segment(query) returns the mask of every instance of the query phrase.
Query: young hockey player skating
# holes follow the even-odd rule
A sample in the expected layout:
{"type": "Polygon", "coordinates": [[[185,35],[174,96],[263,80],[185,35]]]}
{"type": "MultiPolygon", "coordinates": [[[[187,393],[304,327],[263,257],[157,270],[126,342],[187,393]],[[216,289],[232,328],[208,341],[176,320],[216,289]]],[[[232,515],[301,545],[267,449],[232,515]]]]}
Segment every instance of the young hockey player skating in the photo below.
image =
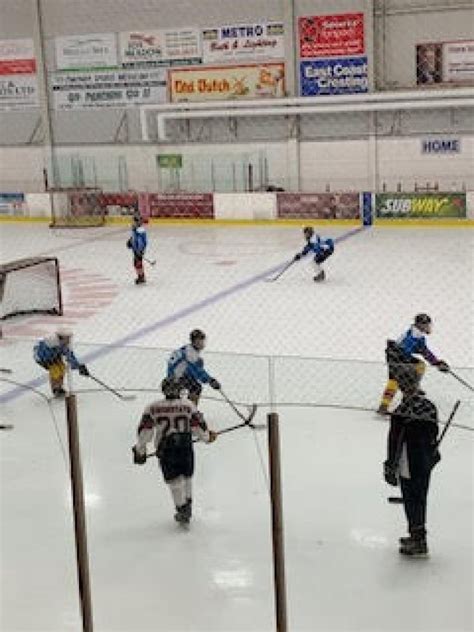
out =
{"type": "Polygon", "coordinates": [[[311,227],[304,227],[303,233],[307,243],[301,251],[295,255],[294,260],[297,261],[308,254],[313,252],[314,256],[315,273],[314,282],[320,282],[325,280],[325,273],[321,265],[327,258],[333,254],[334,250],[334,243],[332,239],[322,239],[318,234],[314,234],[314,229],[311,227]]]}
{"type": "Polygon", "coordinates": [[[167,369],[167,376],[178,380],[181,388],[187,390],[189,395],[189,399],[197,405],[202,389],[202,384],[209,384],[213,389],[220,390],[220,383],[205,371],[203,361],[199,354],[205,348],[206,334],[197,328],[190,333],[190,344],[181,347],[173,352],[169,359],[167,369]]]}
{"type": "Polygon", "coordinates": [[[141,215],[135,214],[133,218],[132,233],[126,243],[127,247],[133,251],[133,263],[137,276],[135,280],[135,284],[141,284],[146,282],[143,264],[143,260],[147,245],[147,234],[140,216],[141,215]]]}
{"type": "Polygon", "coordinates": [[[413,324],[397,341],[387,340],[386,357],[388,368],[388,380],[377,412],[382,415],[387,414],[388,408],[398,390],[400,379],[416,379],[418,385],[426,369],[425,363],[415,355],[420,355],[432,365],[437,367],[441,372],[449,372],[449,367],[446,362],[437,358],[427,347],[425,335],[430,335],[432,328],[432,320],[427,314],[421,313],[416,316],[413,324]]]}
{"type": "Polygon", "coordinates": [[[77,369],[82,376],[89,376],[89,372],[85,364],[79,362],[70,347],[72,336],[72,332],[65,330],[59,330],[56,334],[41,340],[34,347],[33,351],[35,362],[48,371],[51,389],[54,396],[59,397],[65,395],[63,384],[66,367],[64,360],[70,365],[72,369],[77,369]]]}
{"type": "Polygon", "coordinates": [[[164,479],[170,490],[176,510],[174,517],[177,522],[184,525],[189,524],[192,514],[192,480],[194,469],[193,435],[207,443],[214,442],[218,435],[213,431],[208,429],[203,417],[190,400],[181,396],[181,387],[179,381],[166,377],[162,382],[161,386],[165,399],[156,401],[145,408],[138,429],[137,444],[132,448],[134,464],[142,465],[146,463],[146,445],[154,439],[157,455],[164,479]]]}

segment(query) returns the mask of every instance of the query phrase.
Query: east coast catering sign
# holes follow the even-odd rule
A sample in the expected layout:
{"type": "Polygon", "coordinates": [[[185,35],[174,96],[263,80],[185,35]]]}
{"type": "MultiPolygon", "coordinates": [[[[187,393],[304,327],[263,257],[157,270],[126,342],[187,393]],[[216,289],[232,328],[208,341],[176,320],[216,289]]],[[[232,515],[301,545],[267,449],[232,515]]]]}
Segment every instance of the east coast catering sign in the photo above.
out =
{"type": "Polygon", "coordinates": [[[121,66],[131,68],[138,67],[164,65],[184,65],[201,63],[202,59],[200,32],[192,28],[123,32],[119,34],[119,54],[121,66]]]}
{"type": "Polygon", "coordinates": [[[55,110],[96,108],[99,107],[133,107],[137,105],[162,103],[166,102],[166,73],[164,69],[153,69],[149,70],[123,70],[80,72],[58,72],[52,74],[51,85],[55,110]]]}
{"type": "Polygon", "coordinates": [[[356,57],[352,58],[306,60],[300,61],[300,87],[302,96],[318,96],[363,93],[368,92],[368,68],[367,57],[356,57]]]}
{"type": "Polygon", "coordinates": [[[113,33],[97,33],[95,34],[89,34],[60,37],[55,39],[56,57],[56,67],[60,70],[92,68],[105,68],[117,66],[117,54],[116,35],[113,33]]]}
{"type": "Polygon", "coordinates": [[[298,22],[299,30],[300,58],[310,58],[344,56],[350,56],[363,54],[365,50],[364,37],[364,13],[346,13],[342,14],[300,17],[298,22]]]}
{"type": "Polygon", "coordinates": [[[34,46],[32,39],[14,39],[10,40],[0,40],[0,110],[4,111],[13,110],[21,110],[38,107],[39,103],[34,46]]]}
{"type": "Polygon", "coordinates": [[[204,29],[202,33],[203,57],[203,62],[207,64],[232,63],[239,63],[243,61],[255,61],[267,59],[284,59],[284,27],[282,23],[271,22],[271,23],[261,23],[229,25],[219,27],[204,29]]]}
{"type": "Polygon", "coordinates": [[[281,97],[285,95],[284,70],[284,63],[261,63],[263,64],[233,66],[180,69],[172,69],[168,71],[169,90],[171,102],[195,101],[281,97]]]}

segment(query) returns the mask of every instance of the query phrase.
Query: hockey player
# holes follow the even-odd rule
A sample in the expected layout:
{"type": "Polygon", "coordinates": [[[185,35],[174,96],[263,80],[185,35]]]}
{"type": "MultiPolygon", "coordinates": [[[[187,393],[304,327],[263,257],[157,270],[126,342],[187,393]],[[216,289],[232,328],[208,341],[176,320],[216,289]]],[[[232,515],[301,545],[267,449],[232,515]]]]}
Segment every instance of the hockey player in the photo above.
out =
{"type": "Polygon", "coordinates": [[[174,517],[178,523],[189,524],[192,514],[192,480],[194,469],[193,435],[207,443],[214,442],[218,435],[213,431],[208,429],[203,417],[190,400],[181,396],[181,387],[179,381],[166,377],[162,382],[161,387],[166,399],[155,401],[145,408],[138,429],[137,444],[132,448],[134,464],[142,465],[146,462],[146,445],[154,439],[157,455],[164,479],[169,487],[176,509],[174,517]]]}
{"type": "Polygon", "coordinates": [[[314,234],[314,229],[311,227],[305,227],[303,230],[304,237],[307,242],[302,251],[295,255],[294,260],[297,261],[311,252],[314,253],[314,261],[316,274],[314,277],[314,282],[320,282],[325,280],[325,273],[321,266],[321,265],[327,258],[333,254],[334,250],[334,242],[331,238],[326,239],[322,239],[318,234],[314,234]]]}
{"type": "Polygon", "coordinates": [[[409,537],[400,538],[400,554],[413,557],[428,557],[428,548],[426,538],[426,519],[427,499],[432,469],[441,458],[436,443],[438,432],[438,414],[435,406],[418,388],[418,380],[405,376],[400,379],[400,386],[403,391],[403,400],[391,415],[391,419],[387,445],[387,458],[384,464],[384,478],[387,483],[395,486],[400,484],[408,528],[409,537]]]}
{"type": "Polygon", "coordinates": [[[429,315],[421,313],[416,316],[412,325],[397,341],[387,340],[386,355],[389,377],[377,412],[381,415],[387,414],[388,408],[398,389],[398,381],[406,376],[416,378],[419,385],[426,368],[425,363],[414,355],[420,355],[432,365],[436,366],[441,372],[449,372],[449,366],[446,362],[437,358],[427,347],[425,335],[430,335],[432,328],[432,322],[429,315]]]}
{"type": "Polygon", "coordinates": [[[51,389],[54,396],[59,397],[65,395],[65,391],[63,387],[63,383],[66,367],[64,360],[70,365],[72,369],[77,369],[82,376],[89,376],[89,372],[85,364],[79,362],[70,347],[72,336],[72,332],[61,328],[57,333],[47,338],[40,340],[34,347],[33,351],[35,362],[48,371],[51,389]]]}
{"type": "Polygon", "coordinates": [[[147,234],[143,224],[141,216],[139,214],[135,213],[133,218],[132,233],[126,243],[127,247],[133,251],[134,260],[133,261],[135,270],[137,274],[135,281],[136,284],[141,284],[146,282],[143,264],[143,259],[147,245],[147,234]]]}
{"type": "Polygon", "coordinates": [[[214,389],[219,390],[221,387],[219,382],[208,374],[205,370],[203,361],[199,354],[205,348],[206,334],[197,328],[190,333],[190,344],[181,347],[173,352],[168,361],[167,372],[167,376],[178,380],[181,388],[187,390],[189,398],[197,406],[202,389],[202,384],[208,384],[214,389]]]}

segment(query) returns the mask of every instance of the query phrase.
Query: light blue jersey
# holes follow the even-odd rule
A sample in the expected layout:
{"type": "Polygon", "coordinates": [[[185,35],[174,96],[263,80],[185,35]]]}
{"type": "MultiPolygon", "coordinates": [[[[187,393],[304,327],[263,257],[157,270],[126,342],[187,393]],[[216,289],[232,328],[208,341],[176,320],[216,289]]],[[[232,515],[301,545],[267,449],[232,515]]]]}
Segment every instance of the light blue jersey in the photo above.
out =
{"type": "Polygon", "coordinates": [[[130,246],[133,252],[141,256],[144,254],[146,249],[148,240],[146,231],[143,226],[132,227],[132,234],[130,238],[130,246]]]}
{"type": "Polygon", "coordinates": [[[78,369],[80,364],[72,351],[65,344],[61,343],[57,335],[55,334],[52,336],[41,340],[34,346],[33,353],[35,361],[42,366],[47,366],[59,361],[64,357],[72,369],[78,369]]]}
{"type": "Polygon", "coordinates": [[[332,253],[334,250],[334,242],[331,238],[325,239],[321,239],[320,235],[315,235],[306,244],[301,252],[301,256],[305,256],[310,253],[314,253],[315,258],[323,254],[332,253]]]}
{"type": "Polygon", "coordinates": [[[203,361],[198,350],[193,347],[191,343],[174,351],[171,355],[168,361],[167,376],[172,378],[179,379],[185,376],[190,377],[200,383],[208,383],[212,378],[205,370],[203,366],[203,361]]]}
{"type": "Polygon", "coordinates": [[[402,335],[397,341],[397,344],[407,356],[411,357],[415,354],[421,355],[423,357],[431,364],[438,364],[438,358],[428,349],[426,342],[426,338],[423,332],[414,325],[412,325],[409,330],[402,335]]]}

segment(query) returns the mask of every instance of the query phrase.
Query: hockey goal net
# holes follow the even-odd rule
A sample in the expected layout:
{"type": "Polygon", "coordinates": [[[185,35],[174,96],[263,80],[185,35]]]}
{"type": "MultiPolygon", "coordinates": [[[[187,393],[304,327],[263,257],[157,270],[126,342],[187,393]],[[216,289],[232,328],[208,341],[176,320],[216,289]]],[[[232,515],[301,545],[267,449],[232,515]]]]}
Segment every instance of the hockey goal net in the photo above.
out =
{"type": "Polygon", "coordinates": [[[37,257],[17,260],[0,266],[0,321],[16,315],[42,312],[59,315],[63,314],[61,293],[59,263],[57,258],[43,257],[37,257]]]}
{"type": "Polygon", "coordinates": [[[96,188],[83,187],[81,188],[58,188],[49,190],[51,202],[51,220],[50,227],[55,228],[81,228],[102,226],[105,224],[106,210],[102,189],[96,188]]]}

